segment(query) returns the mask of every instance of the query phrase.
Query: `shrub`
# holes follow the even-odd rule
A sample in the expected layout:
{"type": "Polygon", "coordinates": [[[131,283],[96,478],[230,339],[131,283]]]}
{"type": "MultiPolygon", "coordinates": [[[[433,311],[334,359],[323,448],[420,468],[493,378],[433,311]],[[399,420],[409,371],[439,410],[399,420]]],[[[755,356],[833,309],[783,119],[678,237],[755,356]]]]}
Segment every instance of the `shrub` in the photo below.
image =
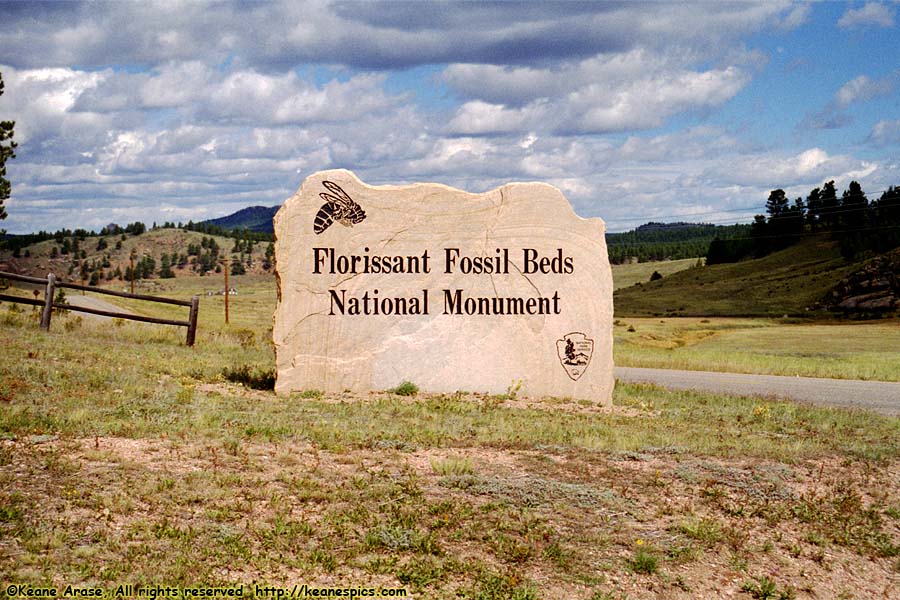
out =
{"type": "Polygon", "coordinates": [[[628,562],[628,566],[634,573],[651,575],[656,573],[658,570],[658,560],[655,555],[642,549],[638,549],[632,558],[628,562]]]}
{"type": "Polygon", "coordinates": [[[414,396],[418,394],[419,390],[417,385],[409,381],[404,381],[394,388],[387,390],[390,394],[391,393],[402,396],[414,396]]]}
{"type": "Polygon", "coordinates": [[[222,375],[226,380],[237,383],[253,389],[264,390],[273,390],[275,383],[275,368],[256,371],[252,371],[250,365],[242,365],[232,369],[227,367],[222,371],[222,375]]]}

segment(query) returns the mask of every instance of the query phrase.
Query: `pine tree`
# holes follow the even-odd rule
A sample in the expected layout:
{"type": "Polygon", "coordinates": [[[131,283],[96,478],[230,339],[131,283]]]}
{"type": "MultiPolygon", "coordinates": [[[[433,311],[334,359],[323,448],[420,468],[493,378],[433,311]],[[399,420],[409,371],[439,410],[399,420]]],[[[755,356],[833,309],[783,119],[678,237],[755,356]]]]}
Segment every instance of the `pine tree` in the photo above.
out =
{"type": "Polygon", "coordinates": [[[169,255],[163,252],[160,263],[159,274],[160,278],[174,278],[175,275],[171,268],[171,263],[169,255]]]}
{"type": "Polygon", "coordinates": [[[855,181],[851,181],[848,190],[844,191],[841,205],[843,222],[846,228],[851,229],[861,228],[866,224],[866,210],[869,205],[868,200],[859,183],[855,181]]]}
{"type": "MultiPolygon", "coordinates": [[[[17,145],[12,139],[14,135],[14,121],[0,121],[0,220],[6,219],[7,215],[5,209],[4,202],[11,197],[11,183],[6,177],[6,168],[5,164],[8,159],[15,158],[15,149],[17,145]]],[[[2,73],[0,73],[0,96],[3,95],[4,84],[2,78],[2,73]]],[[[0,230],[0,235],[4,234],[5,230],[0,230]]]]}

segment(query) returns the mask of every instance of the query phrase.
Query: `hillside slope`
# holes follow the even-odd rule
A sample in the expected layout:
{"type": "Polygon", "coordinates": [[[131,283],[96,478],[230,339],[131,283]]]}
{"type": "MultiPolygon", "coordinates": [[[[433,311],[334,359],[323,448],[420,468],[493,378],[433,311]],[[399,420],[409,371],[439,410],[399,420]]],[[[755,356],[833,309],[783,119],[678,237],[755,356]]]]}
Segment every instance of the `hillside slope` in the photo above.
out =
{"type": "Polygon", "coordinates": [[[616,291],[613,297],[616,316],[760,316],[805,315],[821,309],[820,302],[847,276],[860,268],[860,263],[849,263],[842,258],[835,242],[818,239],[810,239],[760,259],[688,269],[668,276],[654,282],[641,283],[616,291]]]}
{"type": "MultiPolygon", "coordinates": [[[[204,238],[214,239],[220,250],[220,258],[227,254],[233,261],[243,256],[245,261],[248,255],[233,251],[236,240],[221,236],[210,236],[197,232],[180,229],[157,229],[138,235],[115,235],[88,237],[79,245],[85,252],[84,258],[79,260],[74,253],[66,255],[53,251],[61,246],[53,239],[30,245],[19,257],[14,257],[7,251],[0,252],[0,270],[38,277],[45,277],[49,271],[64,279],[77,282],[81,282],[79,265],[107,263],[102,272],[109,274],[119,270],[122,274],[130,264],[130,256],[133,249],[138,261],[146,256],[153,257],[157,268],[162,264],[162,255],[186,254],[190,244],[199,246],[204,238]],[[100,240],[105,240],[106,247],[100,247],[100,240]]],[[[254,244],[249,263],[246,267],[247,272],[258,274],[266,272],[263,267],[267,242],[254,244]]],[[[172,264],[174,277],[197,276],[202,274],[189,263],[185,265],[172,264]]],[[[102,283],[112,284],[111,280],[104,277],[102,283]]],[[[159,278],[155,272],[151,279],[159,278]]],[[[114,281],[122,282],[117,276],[114,281]]],[[[191,261],[196,257],[190,256],[191,261]]]]}
{"type": "Polygon", "coordinates": [[[234,230],[247,229],[251,231],[265,233],[274,233],[274,229],[272,220],[280,207],[280,206],[269,207],[257,206],[252,206],[240,210],[232,214],[222,217],[205,221],[203,223],[216,226],[228,230],[234,230]]]}

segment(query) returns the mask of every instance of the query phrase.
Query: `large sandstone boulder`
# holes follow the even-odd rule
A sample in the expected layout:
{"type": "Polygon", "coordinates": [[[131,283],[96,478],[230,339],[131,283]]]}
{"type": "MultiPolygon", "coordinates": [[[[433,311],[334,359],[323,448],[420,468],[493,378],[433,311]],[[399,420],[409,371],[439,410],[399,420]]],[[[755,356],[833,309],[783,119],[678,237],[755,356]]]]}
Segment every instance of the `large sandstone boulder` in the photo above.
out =
{"type": "Polygon", "coordinates": [[[304,389],[369,391],[389,389],[408,379],[426,392],[505,392],[518,387],[519,394],[580,398],[610,404],[613,385],[612,338],[612,281],[605,243],[603,220],[579,218],[559,190],[543,183],[512,184],[478,195],[437,184],[369,187],[346,169],[312,174],[278,212],[274,222],[279,299],[274,319],[278,394],[304,389]]]}

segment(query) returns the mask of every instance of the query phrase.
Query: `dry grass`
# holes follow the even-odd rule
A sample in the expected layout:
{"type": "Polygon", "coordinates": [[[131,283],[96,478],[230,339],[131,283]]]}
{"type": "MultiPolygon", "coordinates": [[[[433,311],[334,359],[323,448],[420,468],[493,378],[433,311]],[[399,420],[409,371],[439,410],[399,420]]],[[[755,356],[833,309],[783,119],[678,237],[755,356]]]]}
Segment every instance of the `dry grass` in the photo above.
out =
{"type": "Polygon", "coordinates": [[[226,382],[221,372],[246,365],[255,370],[271,366],[269,294],[252,280],[237,282],[247,293],[232,298],[239,324],[225,327],[204,297],[197,348],[183,347],[181,329],[58,318],[50,335],[39,331],[29,308],[17,313],[0,304],[0,544],[0,576],[6,583],[99,585],[109,590],[116,584],[213,585],[249,584],[402,587],[416,598],[701,598],[760,593],[815,597],[890,598],[900,584],[900,420],[867,414],[640,386],[618,386],[612,410],[571,399],[478,395],[324,394],[315,390],[284,397],[226,382]]]}
{"type": "Polygon", "coordinates": [[[703,258],[686,259],[628,264],[612,265],[612,273],[615,290],[632,286],[638,283],[648,283],[652,274],[657,271],[664,277],[696,266],[699,260],[702,264],[703,258]]]}
{"type": "Polygon", "coordinates": [[[623,366],[646,367],[837,378],[900,381],[900,329],[895,321],[877,321],[864,323],[828,322],[809,323],[785,322],[774,319],[690,318],[624,318],[616,320],[615,335],[615,363],[623,366]]]}

